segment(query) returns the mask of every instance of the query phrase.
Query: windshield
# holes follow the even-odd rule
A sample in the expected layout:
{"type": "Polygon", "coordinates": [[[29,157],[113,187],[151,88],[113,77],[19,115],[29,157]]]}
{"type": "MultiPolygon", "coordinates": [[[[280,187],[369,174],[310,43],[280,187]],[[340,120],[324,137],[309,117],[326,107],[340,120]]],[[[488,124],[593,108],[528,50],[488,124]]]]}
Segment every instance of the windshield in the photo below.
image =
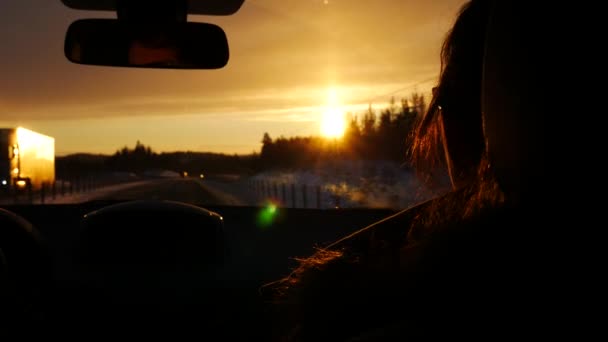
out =
{"type": "Polygon", "coordinates": [[[116,18],[116,13],[80,11],[67,8],[59,1],[5,0],[0,3],[0,40],[3,45],[0,57],[0,120],[2,201],[29,201],[33,203],[75,203],[97,200],[163,199],[206,205],[260,206],[269,204],[298,208],[408,208],[445,190],[449,182],[444,170],[438,170],[438,182],[430,184],[416,174],[408,156],[412,131],[428,103],[439,76],[441,44],[464,0],[418,1],[386,0],[308,0],[304,1],[246,0],[241,9],[232,16],[189,16],[188,21],[213,23],[223,28],[229,40],[230,62],[220,70],[160,70],[86,66],[69,63],[62,50],[69,23],[82,18],[116,18]],[[19,153],[18,126],[33,132],[29,139],[54,145],[54,173],[45,171],[37,151],[19,153]]]}

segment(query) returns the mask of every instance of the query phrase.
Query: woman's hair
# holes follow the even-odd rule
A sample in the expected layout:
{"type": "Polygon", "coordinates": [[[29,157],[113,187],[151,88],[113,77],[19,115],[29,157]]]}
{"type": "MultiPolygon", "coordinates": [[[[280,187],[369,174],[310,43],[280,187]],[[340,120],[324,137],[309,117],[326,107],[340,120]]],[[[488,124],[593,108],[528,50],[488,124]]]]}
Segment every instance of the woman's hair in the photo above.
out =
{"type": "Polygon", "coordinates": [[[485,36],[491,1],[485,0],[473,0],[463,6],[454,25],[443,44],[441,52],[441,68],[439,85],[433,91],[433,96],[427,111],[420,120],[416,129],[410,153],[413,164],[424,180],[432,182],[434,171],[450,162],[455,165],[450,165],[457,177],[475,174],[484,154],[485,146],[482,127],[481,106],[481,89],[485,36]],[[447,153],[452,157],[448,160],[447,153]]]}
{"type": "Polygon", "coordinates": [[[422,231],[429,230],[447,223],[474,216],[485,208],[499,206],[505,199],[495,180],[487,160],[481,105],[482,99],[482,84],[486,34],[493,0],[472,0],[463,6],[452,28],[444,41],[441,52],[441,66],[440,81],[434,92],[429,108],[418,124],[410,153],[412,162],[423,179],[431,182],[436,169],[449,164],[452,179],[465,179],[466,186],[460,193],[443,200],[436,201],[434,205],[421,212],[418,218],[411,224],[410,237],[416,233],[423,236],[422,231]]]}

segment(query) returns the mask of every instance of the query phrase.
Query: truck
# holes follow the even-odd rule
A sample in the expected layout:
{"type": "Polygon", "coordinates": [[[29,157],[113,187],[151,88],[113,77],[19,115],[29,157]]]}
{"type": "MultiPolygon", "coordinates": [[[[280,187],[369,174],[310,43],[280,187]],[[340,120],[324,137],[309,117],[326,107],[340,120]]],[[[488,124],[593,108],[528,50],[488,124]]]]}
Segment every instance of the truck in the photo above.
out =
{"type": "Polygon", "coordinates": [[[21,191],[29,190],[34,191],[41,189],[45,184],[50,186],[55,180],[55,139],[22,127],[15,128],[0,128],[0,188],[2,192],[21,191]]]}

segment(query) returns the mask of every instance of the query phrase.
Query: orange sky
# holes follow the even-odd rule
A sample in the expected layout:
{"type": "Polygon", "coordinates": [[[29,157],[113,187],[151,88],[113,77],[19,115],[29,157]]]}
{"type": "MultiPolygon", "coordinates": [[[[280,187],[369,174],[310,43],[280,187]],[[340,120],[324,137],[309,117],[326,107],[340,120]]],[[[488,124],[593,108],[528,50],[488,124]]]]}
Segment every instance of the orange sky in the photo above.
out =
{"type": "Polygon", "coordinates": [[[89,17],[111,17],[113,14],[70,10],[59,1],[17,0],[1,0],[0,5],[0,40],[3,46],[0,58],[0,127],[20,125],[55,137],[57,154],[80,152],[111,153],[125,145],[134,145],[137,139],[159,151],[189,150],[234,153],[248,153],[259,149],[263,132],[269,132],[271,136],[319,134],[321,118],[329,92],[334,92],[344,109],[355,112],[365,109],[370,101],[378,106],[392,95],[399,97],[417,90],[425,93],[435,84],[439,69],[440,44],[464,0],[425,1],[390,0],[247,0],[239,12],[229,17],[190,17],[190,21],[205,21],[221,25],[227,33],[231,49],[231,59],[225,69],[210,71],[131,69],[72,65],[63,57],[63,42],[66,29],[73,20],[89,17]]]}

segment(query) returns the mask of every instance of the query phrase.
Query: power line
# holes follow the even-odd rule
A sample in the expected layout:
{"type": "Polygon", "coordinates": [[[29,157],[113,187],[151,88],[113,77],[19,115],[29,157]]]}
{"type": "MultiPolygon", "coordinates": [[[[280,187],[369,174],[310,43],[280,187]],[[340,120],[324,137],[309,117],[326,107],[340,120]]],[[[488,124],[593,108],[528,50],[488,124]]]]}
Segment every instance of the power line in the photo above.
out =
{"type": "Polygon", "coordinates": [[[430,82],[437,79],[437,77],[433,76],[410,85],[395,90],[385,94],[377,95],[365,101],[364,103],[368,103],[370,104],[379,99],[388,97],[416,87],[423,84],[430,82]]]}
{"type": "MultiPolygon", "coordinates": [[[[399,88],[390,92],[383,94],[375,96],[362,103],[367,103],[371,104],[372,102],[381,98],[385,98],[396,94],[416,87],[423,84],[433,81],[437,80],[437,76],[432,76],[434,77],[429,77],[404,87],[399,88]]],[[[298,127],[300,128],[291,131],[291,135],[294,136],[299,134],[307,129],[307,127],[298,127]]]]}

